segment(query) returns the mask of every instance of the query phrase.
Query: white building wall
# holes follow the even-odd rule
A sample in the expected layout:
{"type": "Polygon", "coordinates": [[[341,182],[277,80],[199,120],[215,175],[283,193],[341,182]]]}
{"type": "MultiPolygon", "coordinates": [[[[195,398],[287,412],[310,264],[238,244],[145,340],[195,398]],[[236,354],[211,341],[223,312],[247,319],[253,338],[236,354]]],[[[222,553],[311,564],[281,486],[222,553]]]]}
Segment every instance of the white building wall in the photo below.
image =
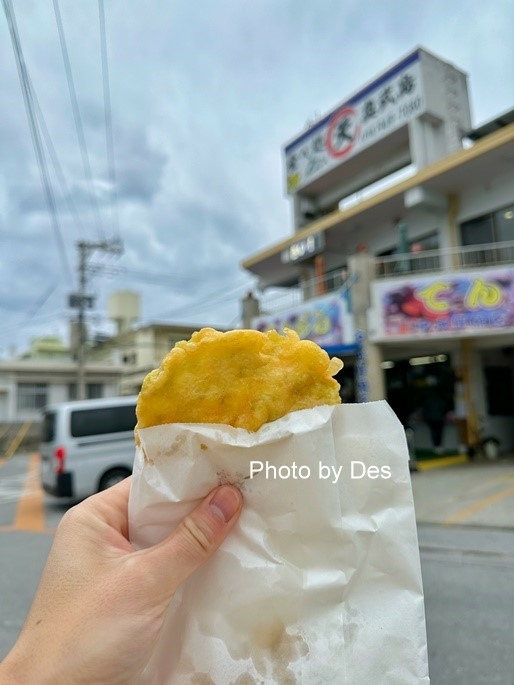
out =
{"type": "Polygon", "coordinates": [[[64,384],[62,383],[60,384],[50,384],[48,387],[48,404],[50,404],[69,401],[68,383],[64,384]]]}
{"type": "Polygon", "coordinates": [[[2,373],[0,376],[0,422],[5,421],[11,421],[16,414],[16,390],[15,375],[8,373],[2,373]]]}
{"type": "MultiPolygon", "coordinates": [[[[388,222],[377,225],[363,227],[349,233],[348,246],[351,254],[355,253],[358,244],[365,243],[368,247],[368,251],[372,254],[378,254],[396,248],[398,244],[398,229],[388,222]]],[[[407,235],[410,242],[415,241],[435,232],[439,233],[441,242],[443,241],[442,234],[447,230],[447,215],[446,211],[430,212],[418,208],[406,211],[401,221],[407,225],[407,235]]]]}
{"type": "Polygon", "coordinates": [[[6,417],[9,415],[10,393],[10,389],[1,385],[0,390],[0,421],[3,421],[2,417],[6,417]]]}
{"type": "Polygon", "coordinates": [[[135,348],[137,360],[135,365],[138,367],[145,367],[147,366],[152,368],[154,365],[155,348],[154,331],[151,327],[136,330],[135,337],[135,348]]]}
{"type": "MultiPolygon", "coordinates": [[[[41,411],[28,409],[18,410],[17,383],[43,383],[47,385],[46,405],[69,401],[69,385],[75,382],[75,375],[67,369],[50,372],[44,363],[38,371],[33,368],[28,371],[18,368],[12,372],[3,371],[0,375],[0,423],[30,420],[38,422],[41,418],[41,411]]],[[[119,396],[119,383],[113,379],[113,372],[96,371],[85,379],[87,383],[101,383],[103,387],[103,397],[119,396]]]]}
{"type": "Polygon", "coordinates": [[[462,222],[502,208],[514,202],[514,190],[513,173],[501,175],[494,175],[471,187],[462,192],[459,197],[459,208],[457,218],[458,222],[462,222]]]}
{"type": "Polygon", "coordinates": [[[110,397],[115,397],[119,395],[120,394],[118,386],[118,384],[112,383],[108,383],[104,384],[104,392],[103,396],[107,398],[110,397]]]}

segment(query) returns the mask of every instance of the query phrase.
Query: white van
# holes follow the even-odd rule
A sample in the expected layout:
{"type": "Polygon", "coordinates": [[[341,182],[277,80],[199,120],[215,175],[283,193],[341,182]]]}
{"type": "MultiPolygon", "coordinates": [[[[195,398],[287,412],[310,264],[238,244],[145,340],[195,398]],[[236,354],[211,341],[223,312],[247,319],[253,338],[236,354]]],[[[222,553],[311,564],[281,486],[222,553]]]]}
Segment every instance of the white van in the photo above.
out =
{"type": "Polygon", "coordinates": [[[134,429],[136,422],[135,411],[137,396],[69,402],[51,405],[44,410],[42,443],[40,447],[41,457],[41,478],[44,491],[57,497],[81,499],[113,485],[131,474],[135,448],[134,429]]]}

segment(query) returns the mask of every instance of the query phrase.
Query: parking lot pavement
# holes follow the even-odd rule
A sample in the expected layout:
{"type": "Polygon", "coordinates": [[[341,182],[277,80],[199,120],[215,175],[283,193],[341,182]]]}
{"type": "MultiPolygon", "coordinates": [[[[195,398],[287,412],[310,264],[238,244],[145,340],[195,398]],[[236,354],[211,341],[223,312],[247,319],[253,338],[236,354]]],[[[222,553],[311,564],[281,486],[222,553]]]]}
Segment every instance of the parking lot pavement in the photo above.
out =
{"type": "Polygon", "coordinates": [[[45,512],[44,496],[39,479],[39,455],[17,454],[10,459],[0,461],[0,557],[1,561],[0,592],[1,601],[0,622],[0,659],[4,657],[14,642],[24,621],[51,545],[55,528],[62,514],[51,507],[45,512]]]}
{"type": "Polygon", "coordinates": [[[45,496],[40,483],[39,468],[40,456],[35,454],[18,454],[9,460],[0,462],[0,532],[26,532],[46,534],[52,534],[60,516],[54,516],[52,509],[45,511],[45,496]]]}
{"type": "Polygon", "coordinates": [[[437,468],[413,473],[411,479],[417,520],[419,524],[463,525],[514,529],[514,460],[510,458],[491,462],[468,462],[460,463],[443,468],[437,468]]]}
{"type": "Polygon", "coordinates": [[[0,660],[5,656],[14,642],[22,626],[36,589],[53,539],[53,534],[59,522],[69,505],[45,496],[41,487],[39,473],[39,456],[35,454],[16,454],[10,459],[0,461],[0,660]]]}

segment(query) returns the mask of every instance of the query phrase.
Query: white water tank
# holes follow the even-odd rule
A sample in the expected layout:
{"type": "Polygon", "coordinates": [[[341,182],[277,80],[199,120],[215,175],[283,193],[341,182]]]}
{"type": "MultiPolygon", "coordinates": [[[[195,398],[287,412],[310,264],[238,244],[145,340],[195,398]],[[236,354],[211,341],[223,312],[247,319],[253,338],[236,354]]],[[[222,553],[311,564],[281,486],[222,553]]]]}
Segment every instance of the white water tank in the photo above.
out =
{"type": "Polygon", "coordinates": [[[131,325],[140,318],[141,306],[141,298],[138,292],[126,290],[122,290],[111,293],[108,299],[108,317],[116,323],[118,335],[130,329],[131,325]]]}

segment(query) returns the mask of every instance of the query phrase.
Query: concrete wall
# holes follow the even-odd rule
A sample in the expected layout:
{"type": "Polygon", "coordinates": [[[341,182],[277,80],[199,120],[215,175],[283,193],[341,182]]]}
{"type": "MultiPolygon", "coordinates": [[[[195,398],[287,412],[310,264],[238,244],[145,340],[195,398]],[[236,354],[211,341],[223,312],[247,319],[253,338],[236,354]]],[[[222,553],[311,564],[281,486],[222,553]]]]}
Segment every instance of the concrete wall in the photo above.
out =
{"type": "Polygon", "coordinates": [[[482,179],[477,179],[478,182],[460,194],[459,199],[459,207],[457,216],[457,220],[461,222],[498,210],[514,202],[514,186],[512,173],[508,174],[492,176],[482,179]]]}

